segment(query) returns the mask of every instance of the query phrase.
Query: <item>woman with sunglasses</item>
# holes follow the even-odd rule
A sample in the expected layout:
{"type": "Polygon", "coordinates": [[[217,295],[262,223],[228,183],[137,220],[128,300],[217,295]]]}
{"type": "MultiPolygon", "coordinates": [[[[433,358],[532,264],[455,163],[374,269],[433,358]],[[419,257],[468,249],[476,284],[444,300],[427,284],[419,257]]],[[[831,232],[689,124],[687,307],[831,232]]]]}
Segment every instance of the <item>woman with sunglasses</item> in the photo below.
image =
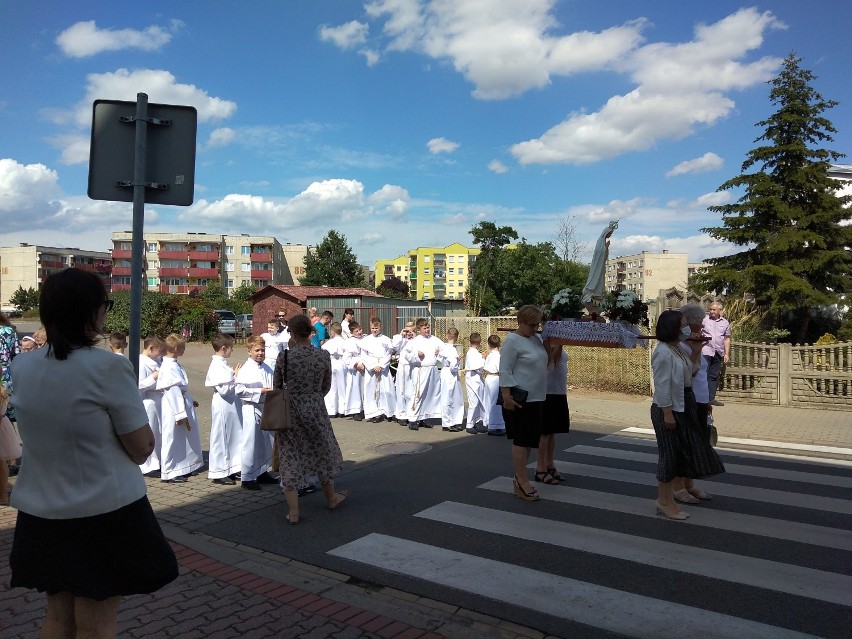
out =
{"type": "Polygon", "coordinates": [[[178,576],[177,561],[162,532],[146,496],[146,485],[139,467],[153,450],[154,440],[138,390],[132,363],[96,346],[112,302],[97,275],[70,267],[48,277],[41,288],[39,311],[47,333],[47,347],[17,360],[12,365],[18,423],[24,446],[24,459],[10,503],[19,510],[10,558],[12,587],[33,588],[48,595],[42,637],[115,637],[118,607],[122,596],[154,592],[178,576]]]}

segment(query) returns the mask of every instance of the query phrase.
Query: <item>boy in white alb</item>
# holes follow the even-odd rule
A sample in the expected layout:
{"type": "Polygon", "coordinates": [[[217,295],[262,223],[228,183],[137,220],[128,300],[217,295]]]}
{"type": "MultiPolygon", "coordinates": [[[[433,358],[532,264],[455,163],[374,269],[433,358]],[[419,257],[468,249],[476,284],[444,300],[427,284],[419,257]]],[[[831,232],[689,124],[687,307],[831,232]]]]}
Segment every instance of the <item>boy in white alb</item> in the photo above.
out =
{"type": "Polygon", "coordinates": [[[171,334],[165,340],[166,354],[163,358],[157,379],[156,388],[163,391],[161,420],[162,432],[161,481],[169,483],[186,482],[189,474],[203,466],[203,460],[200,437],[195,408],[199,404],[187,393],[188,379],[178,359],[185,352],[185,340],[177,334],[171,334]]]}
{"type": "Polygon", "coordinates": [[[466,432],[470,434],[475,434],[488,431],[484,424],[485,415],[484,411],[482,374],[485,361],[480,351],[481,343],[481,335],[475,332],[470,335],[468,348],[465,359],[465,380],[467,395],[467,409],[466,432]]]}
{"type": "Polygon", "coordinates": [[[451,327],[447,332],[445,344],[441,351],[440,358],[443,365],[441,369],[441,392],[443,412],[442,417],[442,430],[456,432],[463,430],[463,424],[465,413],[464,400],[459,377],[460,359],[456,344],[459,333],[455,327],[451,327]]]}
{"type": "Polygon", "coordinates": [[[108,338],[108,344],[110,349],[113,353],[121,356],[125,356],[125,351],[127,347],[127,336],[121,332],[112,332],[108,338]]]}
{"type": "Polygon", "coordinates": [[[341,323],[333,322],[329,327],[332,337],[320,347],[330,354],[331,360],[332,376],[330,389],[324,398],[327,411],[332,418],[345,413],[346,374],[344,363],[345,345],[341,333],[341,323]]]}
{"type": "Polygon", "coordinates": [[[259,484],[268,483],[272,484],[279,483],[267,473],[271,461],[273,446],[273,432],[260,430],[260,423],[265,395],[273,389],[273,371],[264,363],[265,355],[264,339],[260,336],[252,336],[247,341],[249,357],[236,373],[236,393],[242,403],[241,472],[241,487],[250,490],[260,490],[259,484]]]}
{"type": "Polygon", "coordinates": [[[408,322],[399,334],[392,339],[392,344],[398,360],[395,382],[396,392],[396,402],[395,419],[401,424],[407,424],[411,401],[411,368],[408,361],[407,347],[414,335],[414,322],[408,322]]]}
{"type": "Polygon", "coordinates": [[[395,388],[390,371],[390,363],[393,351],[391,339],[382,333],[382,323],[377,317],[370,320],[371,333],[360,340],[361,360],[365,367],[363,396],[364,418],[375,423],[380,421],[384,418],[390,419],[394,415],[395,407],[395,388]]]}
{"type": "Polygon", "coordinates": [[[267,332],[259,336],[263,339],[265,350],[264,364],[274,371],[275,365],[278,355],[286,349],[289,341],[289,333],[285,336],[286,329],[279,330],[280,326],[277,320],[273,319],[267,323],[267,332]]]}
{"type": "Polygon", "coordinates": [[[489,350],[483,368],[485,375],[483,394],[484,414],[484,422],[489,435],[501,436],[505,434],[505,424],[502,412],[502,407],[496,403],[500,391],[499,382],[500,347],[500,336],[492,335],[487,339],[489,350]]]}
{"type": "Polygon", "coordinates": [[[363,338],[363,331],[359,324],[353,320],[349,325],[352,334],[351,338],[344,341],[344,351],[343,360],[346,380],[344,406],[343,414],[357,421],[361,421],[363,417],[363,388],[365,367],[361,359],[361,352],[360,345],[363,338]]]}
{"type": "Polygon", "coordinates": [[[440,339],[432,335],[429,323],[425,318],[419,318],[415,324],[418,333],[412,340],[407,349],[407,359],[411,367],[412,393],[411,412],[408,418],[410,430],[417,430],[420,426],[431,428],[432,426],[427,420],[440,420],[442,416],[440,374],[437,367],[438,359],[444,344],[440,339]]]}
{"type": "Polygon", "coordinates": [[[206,377],[205,386],[214,388],[211,404],[211,424],[208,465],[208,477],[214,484],[225,485],[235,485],[235,476],[241,469],[241,436],[242,426],[241,403],[236,393],[235,370],[231,368],[227,361],[233,352],[234,339],[230,336],[219,334],[211,340],[214,352],[206,377]]]}
{"type": "Polygon", "coordinates": [[[145,462],[139,466],[144,475],[151,477],[160,477],[160,463],[162,440],[161,418],[163,391],[157,389],[157,379],[159,375],[160,360],[165,352],[165,343],[159,336],[148,336],[143,343],[143,351],[140,355],[138,385],[140,395],[148,417],[148,422],[153,432],[155,443],[154,449],[145,462]]]}

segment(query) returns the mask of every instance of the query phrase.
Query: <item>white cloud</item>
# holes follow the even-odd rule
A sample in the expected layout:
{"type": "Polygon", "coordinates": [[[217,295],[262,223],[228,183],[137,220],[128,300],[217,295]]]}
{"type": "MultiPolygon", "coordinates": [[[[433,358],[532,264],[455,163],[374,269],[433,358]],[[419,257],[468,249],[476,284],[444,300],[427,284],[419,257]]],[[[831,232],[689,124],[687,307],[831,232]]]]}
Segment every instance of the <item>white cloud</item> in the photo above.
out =
{"type": "MultiPolygon", "coordinates": [[[[59,185],[57,172],[42,164],[23,165],[12,159],[0,159],[0,225],[4,230],[4,241],[9,241],[7,233],[30,231],[29,241],[33,242],[32,231],[39,230],[38,241],[41,241],[41,230],[48,230],[73,235],[81,233],[81,230],[112,229],[130,224],[132,220],[132,205],[122,202],[110,202],[90,200],[85,196],[69,196],[63,193],[59,185]]],[[[155,211],[146,211],[146,221],[156,222],[157,216],[155,211]]]]}
{"type": "Polygon", "coordinates": [[[671,177],[683,174],[692,173],[699,173],[713,171],[719,169],[723,166],[724,162],[721,157],[712,152],[706,152],[703,156],[690,160],[685,161],[678,164],[666,173],[666,177],[671,177]]]}
{"type": "Polygon", "coordinates": [[[458,143],[442,137],[430,139],[427,143],[427,147],[432,154],[447,153],[452,153],[461,145],[458,143]]]}
{"type": "Polygon", "coordinates": [[[369,67],[373,67],[379,62],[381,58],[381,54],[377,51],[372,49],[361,49],[358,53],[364,56],[367,64],[369,67]]]}
{"type": "Polygon", "coordinates": [[[638,197],[626,201],[620,200],[613,200],[605,206],[595,209],[586,213],[585,217],[588,222],[595,224],[605,222],[612,220],[621,220],[636,215],[640,207],[648,204],[648,200],[638,197]]]}
{"type": "Polygon", "coordinates": [[[493,172],[498,174],[502,174],[508,172],[508,167],[504,163],[499,160],[495,159],[490,162],[487,166],[489,170],[493,172]]]}
{"type": "Polygon", "coordinates": [[[727,255],[737,252],[740,248],[703,234],[680,237],[663,238],[657,235],[645,235],[641,234],[619,237],[616,232],[611,241],[609,257],[638,254],[644,251],[658,253],[666,249],[671,253],[687,253],[689,262],[701,262],[709,258],[727,255]]]}
{"type": "Polygon", "coordinates": [[[523,164],[573,163],[582,164],[600,161],[628,152],[650,149],[661,140],[676,140],[691,134],[698,125],[711,125],[731,112],[735,104],[725,93],[768,81],[779,62],[776,58],[764,58],[752,63],[738,62],[745,54],[761,45],[765,30],[784,27],[770,12],[760,13],[754,9],[742,9],[712,25],[699,25],[693,41],[683,44],[656,43],[647,45],[624,57],[617,66],[629,73],[638,86],[626,95],[612,96],[599,111],[593,113],[575,112],[538,138],[515,144],[510,151],[523,164]]]}
{"type": "Polygon", "coordinates": [[[384,241],[385,237],[379,233],[366,233],[359,238],[359,241],[363,244],[370,245],[374,245],[384,241]]]}
{"type": "Polygon", "coordinates": [[[728,191],[715,191],[699,196],[696,200],[696,204],[701,207],[706,207],[722,205],[728,203],[731,199],[731,193],[728,191]]]}
{"type": "Polygon", "coordinates": [[[415,51],[437,60],[447,60],[475,86],[473,95],[482,99],[501,99],[520,94],[530,89],[546,86],[554,75],[563,76],[579,72],[605,68],[623,56],[639,44],[644,21],[636,21],[597,33],[583,31],[560,36],[554,33],[559,25],[552,14],[554,0],[478,0],[421,2],[417,0],[373,0],[364,6],[369,17],[384,21],[382,30],[388,41],[386,49],[390,51],[415,51]]]}
{"type": "Polygon", "coordinates": [[[153,25],[141,30],[128,28],[116,30],[110,29],[99,29],[94,20],[78,22],[58,35],[55,42],[66,56],[77,58],[89,57],[105,51],[116,51],[126,49],[140,49],[144,51],[155,51],[168,44],[175,32],[182,27],[183,23],[177,20],[172,21],[168,28],[153,25]]]}
{"type": "Polygon", "coordinates": [[[236,136],[236,132],[231,128],[226,127],[222,127],[213,130],[210,135],[207,145],[208,148],[223,147],[228,145],[233,142],[236,136]]]}
{"type": "Polygon", "coordinates": [[[368,24],[354,20],[336,27],[322,26],[319,30],[320,41],[331,42],[340,48],[346,50],[365,43],[369,30],[368,24]]]}

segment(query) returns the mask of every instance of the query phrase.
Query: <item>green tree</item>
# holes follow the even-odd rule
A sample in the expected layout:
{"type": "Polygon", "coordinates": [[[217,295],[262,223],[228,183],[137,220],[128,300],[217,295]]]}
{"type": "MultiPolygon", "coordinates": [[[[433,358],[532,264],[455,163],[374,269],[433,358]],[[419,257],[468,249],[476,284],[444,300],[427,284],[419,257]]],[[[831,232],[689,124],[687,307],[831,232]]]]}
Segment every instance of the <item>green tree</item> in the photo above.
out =
{"type": "Polygon", "coordinates": [[[366,287],[366,283],[363,270],[357,262],[357,258],[347,242],[345,236],[332,229],[327,234],[316,248],[308,249],[305,259],[305,275],[299,279],[299,283],[304,286],[366,287]]]}
{"type": "Polygon", "coordinates": [[[39,292],[34,288],[25,289],[20,285],[17,290],[14,291],[10,297],[9,302],[19,310],[22,312],[26,312],[39,306],[39,292]]]}
{"type": "Polygon", "coordinates": [[[234,310],[235,313],[252,313],[252,303],[249,298],[257,292],[258,288],[257,286],[252,284],[247,281],[243,281],[240,286],[234,290],[231,296],[232,303],[239,306],[239,310],[234,310]]]}
{"type": "Polygon", "coordinates": [[[849,218],[848,206],[852,197],[837,195],[840,184],[828,176],[830,163],[841,158],[842,154],[822,148],[822,144],[833,140],[834,125],[821,114],[838,103],[823,98],[811,85],[815,77],[811,72],[800,67],[801,59],[791,53],[783,62],[780,73],[771,81],[770,100],[778,109],[768,118],[756,124],[765,131],[754,141],[761,144],[749,152],[739,175],[721,185],[718,190],[743,190],[737,203],[711,207],[712,211],[721,213],[723,226],[702,229],[713,237],[747,248],[735,254],[710,260],[713,264],[699,277],[705,289],[738,296],[749,294],[776,319],[775,325],[787,324],[797,342],[805,341],[811,316],[820,306],[838,304],[841,296],[852,288],[852,226],[840,224],[849,218]]]}
{"type": "Polygon", "coordinates": [[[507,245],[518,238],[517,232],[509,226],[498,226],[491,222],[480,222],[469,231],[473,239],[473,243],[480,247],[480,252],[470,269],[466,299],[469,313],[473,316],[479,316],[496,313],[499,308],[508,305],[501,302],[498,295],[494,292],[492,279],[499,276],[500,258],[503,254],[507,245]]]}
{"type": "Polygon", "coordinates": [[[393,276],[393,277],[383,280],[375,290],[379,294],[386,297],[398,299],[410,299],[410,288],[408,284],[400,279],[399,277],[393,276]]]}

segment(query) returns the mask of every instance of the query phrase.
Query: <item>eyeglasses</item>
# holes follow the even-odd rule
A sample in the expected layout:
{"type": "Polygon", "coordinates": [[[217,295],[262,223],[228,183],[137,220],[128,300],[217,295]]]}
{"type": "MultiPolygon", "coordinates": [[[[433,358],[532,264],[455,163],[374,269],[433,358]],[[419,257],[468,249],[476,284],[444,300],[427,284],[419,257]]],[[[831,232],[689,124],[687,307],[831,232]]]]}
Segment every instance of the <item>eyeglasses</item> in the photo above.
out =
{"type": "Polygon", "coordinates": [[[113,309],[114,305],[114,300],[110,299],[108,299],[104,301],[103,300],[102,305],[105,306],[105,312],[109,312],[113,309]]]}

